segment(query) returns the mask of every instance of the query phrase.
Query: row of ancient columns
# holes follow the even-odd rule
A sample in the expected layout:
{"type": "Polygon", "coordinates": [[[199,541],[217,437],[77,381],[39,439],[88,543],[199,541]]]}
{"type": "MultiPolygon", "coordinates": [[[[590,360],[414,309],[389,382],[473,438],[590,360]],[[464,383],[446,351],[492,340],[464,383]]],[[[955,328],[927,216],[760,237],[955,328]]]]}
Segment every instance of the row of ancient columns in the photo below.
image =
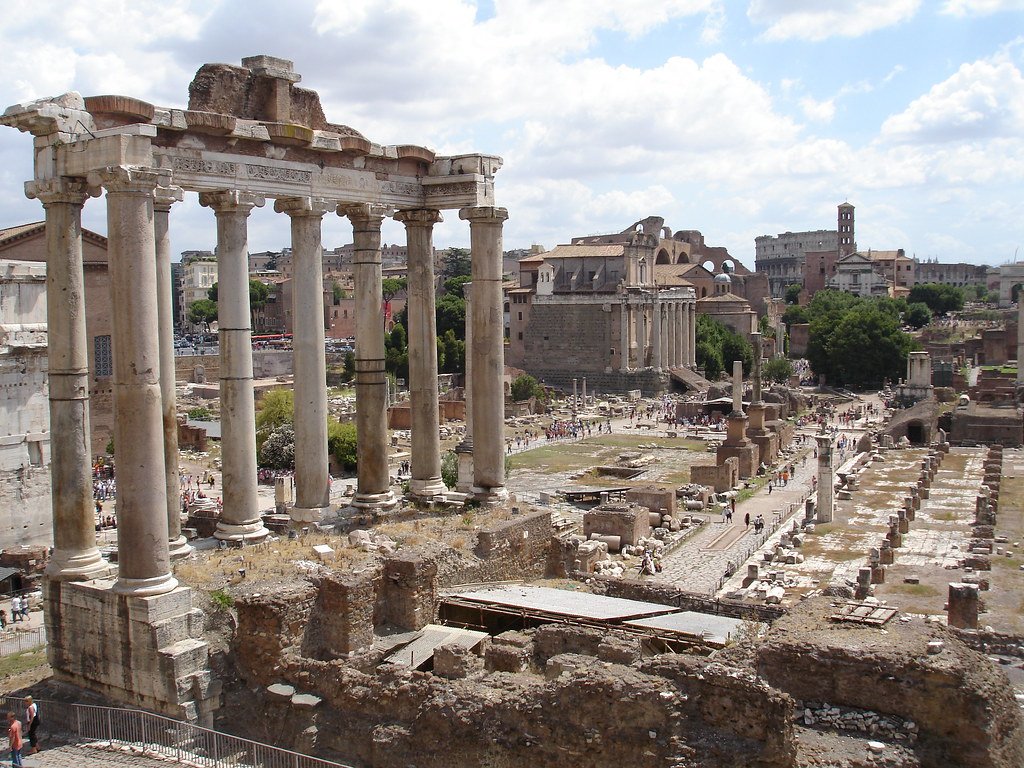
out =
{"type": "Polygon", "coordinates": [[[681,367],[696,367],[695,353],[696,305],[692,302],[667,300],[655,298],[638,303],[631,303],[626,296],[620,306],[621,340],[620,370],[624,372],[632,369],[650,367],[657,371],[681,367]]]}
{"type": "MultiPolygon", "coordinates": [[[[90,176],[89,185],[106,189],[113,340],[114,438],[118,484],[118,592],[146,596],[176,588],[169,561],[190,551],[180,529],[168,218],[171,205],[183,196],[166,175],[153,170],[118,166],[90,176]]],[[[380,227],[385,210],[366,204],[341,207],[315,198],[277,199],[274,210],[290,215],[294,264],[294,330],[296,522],[319,519],[329,506],[326,377],[325,373],[321,230],[322,215],[335,208],[353,223],[358,340],[356,357],[358,482],[354,506],[378,511],[394,505],[387,460],[387,411],[381,297],[380,227]]],[[[88,407],[89,376],[80,214],[90,188],[76,179],[28,183],[27,195],[40,199],[46,210],[52,490],[54,549],[47,573],[52,579],[79,580],[106,576],[110,571],[95,545],[88,407]]],[[[223,506],[215,536],[224,540],[255,541],[268,535],[259,515],[247,257],[247,219],[253,208],[265,204],[262,197],[231,190],[201,193],[199,202],[214,211],[217,223],[218,291],[220,338],[223,506]]],[[[482,502],[504,498],[503,375],[501,264],[503,208],[473,207],[459,211],[471,227],[473,287],[471,365],[472,421],[475,426],[473,492],[482,502]]],[[[435,210],[410,210],[395,215],[407,228],[410,271],[410,377],[413,415],[412,493],[425,499],[441,493],[436,344],[431,231],[441,214],[435,210]]]]}

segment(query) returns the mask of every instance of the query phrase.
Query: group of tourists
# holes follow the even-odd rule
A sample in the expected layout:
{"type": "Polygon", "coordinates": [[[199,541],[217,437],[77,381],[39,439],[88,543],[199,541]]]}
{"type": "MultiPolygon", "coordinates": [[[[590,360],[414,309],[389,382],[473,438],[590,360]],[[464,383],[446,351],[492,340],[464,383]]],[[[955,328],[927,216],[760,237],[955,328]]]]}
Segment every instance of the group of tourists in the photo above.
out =
{"type": "Polygon", "coordinates": [[[7,712],[9,745],[11,760],[11,766],[19,767],[23,765],[22,758],[22,751],[24,747],[24,738],[26,734],[29,742],[29,750],[27,754],[34,754],[39,751],[38,742],[38,730],[40,725],[39,708],[31,696],[26,696],[25,701],[24,726],[13,711],[7,712]]]}

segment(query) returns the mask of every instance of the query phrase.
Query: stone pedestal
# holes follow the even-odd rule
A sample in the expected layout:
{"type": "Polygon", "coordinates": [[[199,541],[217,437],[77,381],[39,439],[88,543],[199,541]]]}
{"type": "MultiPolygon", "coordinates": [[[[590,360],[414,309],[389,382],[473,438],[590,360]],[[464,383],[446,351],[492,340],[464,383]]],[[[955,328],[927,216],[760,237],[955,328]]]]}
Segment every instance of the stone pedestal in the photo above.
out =
{"type": "Polygon", "coordinates": [[[978,625],[979,603],[979,588],[977,584],[957,583],[949,583],[947,610],[947,622],[949,626],[970,629],[977,629],[978,625]]]}
{"type": "Polygon", "coordinates": [[[823,435],[817,435],[818,459],[817,492],[817,519],[819,523],[827,523],[832,521],[833,517],[835,499],[834,486],[833,452],[831,436],[823,435]]]}
{"type": "Polygon", "coordinates": [[[733,457],[737,459],[740,478],[750,478],[756,474],[759,464],[758,446],[745,437],[747,416],[740,414],[730,414],[728,418],[727,439],[718,449],[716,455],[717,461],[720,465],[728,458],[733,457]]]}
{"type": "Polygon", "coordinates": [[[123,703],[212,728],[213,712],[219,707],[220,683],[209,670],[209,648],[203,637],[204,615],[192,606],[192,590],[183,586],[158,595],[141,597],[116,593],[112,579],[72,583],[45,580],[44,587],[48,659],[58,680],[89,689],[123,703]]]}

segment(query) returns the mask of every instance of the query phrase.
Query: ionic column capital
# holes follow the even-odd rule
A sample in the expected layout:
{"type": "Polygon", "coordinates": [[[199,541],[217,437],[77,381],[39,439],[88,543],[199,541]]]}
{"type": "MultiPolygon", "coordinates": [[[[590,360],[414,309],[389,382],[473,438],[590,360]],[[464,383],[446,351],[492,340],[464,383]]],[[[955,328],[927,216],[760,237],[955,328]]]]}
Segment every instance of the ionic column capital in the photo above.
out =
{"type": "Polygon", "coordinates": [[[407,228],[418,227],[431,227],[435,224],[444,220],[439,210],[433,209],[414,209],[412,210],[400,210],[394,214],[393,219],[404,224],[407,228]]]}
{"type": "Polygon", "coordinates": [[[158,212],[169,213],[170,209],[174,203],[182,202],[184,198],[184,193],[183,188],[171,185],[158,187],[154,192],[154,210],[158,212]]]}
{"type": "Polygon", "coordinates": [[[103,187],[108,193],[152,196],[157,187],[171,187],[171,172],[162,169],[144,168],[129,166],[110,166],[89,173],[87,180],[91,186],[103,187]]]}
{"type": "MultiPolygon", "coordinates": [[[[248,215],[253,208],[265,206],[265,196],[248,193],[237,190],[221,190],[223,191],[199,193],[199,201],[201,206],[211,208],[216,214],[225,213],[241,213],[248,215]]],[[[277,204],[275,204],[275,210],[281,211],[277,209],[277,204]]]]}
{"type": "Polygon", "coordinates": [[[95,197],[100,194],[100,190],[94,187],[90,187],[83,179],[61,178],[25,182],[25,195],[30,199],[39,199],[45,208],[57,204],[65,204],[82,206],[88,197],[95,197]]]}
{"type": "Polygon", "coordinates": [[[293,218],[300,217],[321,217],[335,206],[324,198],[310,197],[294,197],[275,200],[274,208],[275,212],[284,213],[293,218]]]}
{"type": "Polygon", "coordinates": [[[339,216],[348,218],[354,226],[369,227],[379,229],[384,219],[388,214],[389,210],[386,206],[375,204],[353,204],[338,206],[337,211],[339,216]]]}
{"type": "Polygon", "coordinates": [[[491,206],[473,206],[460,209],[459,214],[460,219],[470,221],[471,224],[482,224],[501,225],[508,217],[508,213],[506,208],[495,207],[491,206]]]}

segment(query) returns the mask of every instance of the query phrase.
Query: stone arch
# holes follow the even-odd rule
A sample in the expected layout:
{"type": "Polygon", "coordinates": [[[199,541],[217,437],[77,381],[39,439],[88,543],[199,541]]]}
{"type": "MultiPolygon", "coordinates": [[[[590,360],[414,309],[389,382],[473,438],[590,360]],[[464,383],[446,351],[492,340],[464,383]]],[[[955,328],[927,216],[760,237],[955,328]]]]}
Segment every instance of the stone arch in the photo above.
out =
{"type": "Polygon", "coordinates": [[[678,264],[689,264],[689,255],[685,251],[681,251],[677,256],[675,263],[678,264]]]}
{"type": "Polygon", "coordinates": [[[925,426],[923,422],[919,420],[912,420],[906,424],[906,435],[908,440],[915,445],[922,445],[927,444],[927,435],[925,426]]]}
{"type": "Polygon", "coordinates": [[[1018,299],[1021,289],[1024,288],[1024,284],[1020,283],[1016,283],[1011,287],[1010,296],[1010,300],[1012,304],[1018,302],[1018,299]]]}
{"type": "Polygon", "coordinates": [[[662,248],[657,254],[655,260],[655,264],[672,264],[671,256],[666,249],[662,248]]]}

